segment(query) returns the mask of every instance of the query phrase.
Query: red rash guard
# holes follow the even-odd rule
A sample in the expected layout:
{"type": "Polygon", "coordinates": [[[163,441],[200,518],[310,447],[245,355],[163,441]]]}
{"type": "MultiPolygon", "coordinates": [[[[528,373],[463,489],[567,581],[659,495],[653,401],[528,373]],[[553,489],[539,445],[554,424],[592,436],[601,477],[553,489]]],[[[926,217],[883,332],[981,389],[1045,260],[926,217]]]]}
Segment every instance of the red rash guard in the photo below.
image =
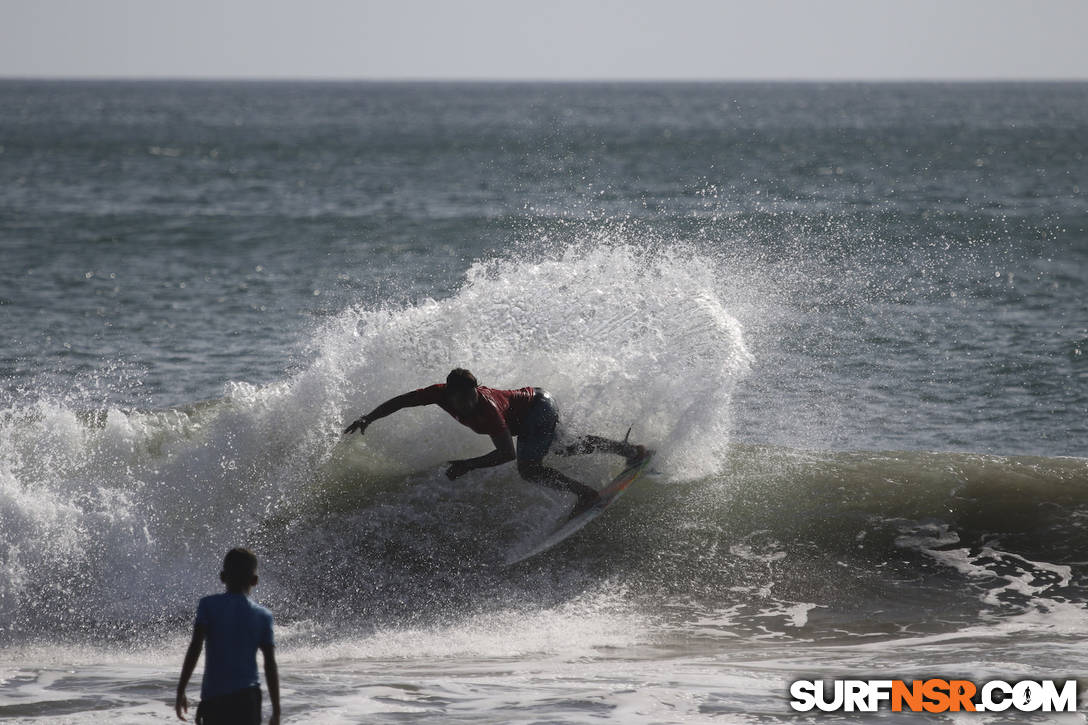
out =
{"type": "Polygon", "coordinates": [[[410,406],[437,404],[459,422],[480,434],[496,435],[508,430],[511,436],[517,436],[520,431],[521,422],[535,395],[535,388],[529,387],[513,390],[503,390],[493,389],[482,386],[477,386],[478,402],[475,410],[470,416],[464,417],[458,415],[446,400],[445,391],[446,385],[440,383],[408,393],[410,406]]]}

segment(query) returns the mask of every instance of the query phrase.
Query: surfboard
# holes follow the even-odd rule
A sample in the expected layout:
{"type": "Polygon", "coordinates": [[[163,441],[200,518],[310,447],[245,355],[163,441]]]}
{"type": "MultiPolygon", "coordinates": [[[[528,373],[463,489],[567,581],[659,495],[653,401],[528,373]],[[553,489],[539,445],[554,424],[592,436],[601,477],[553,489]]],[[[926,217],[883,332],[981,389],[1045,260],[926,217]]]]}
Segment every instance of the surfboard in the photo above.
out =
{"type": "Polygon", "coordinates": [[[509,566],[523,561],[546,551],[576,533],[616,502],[629,487],[646,469],[654,456],[654,450],[647,449],[643,456],[633,461],[618,474],[603,488],[599,491],[601,497],[599,501],[589,508],[574,516],[565,517],[543,540],[526,550],[516,549],[509,553],[505,560],[505,565],[509,566]]]}

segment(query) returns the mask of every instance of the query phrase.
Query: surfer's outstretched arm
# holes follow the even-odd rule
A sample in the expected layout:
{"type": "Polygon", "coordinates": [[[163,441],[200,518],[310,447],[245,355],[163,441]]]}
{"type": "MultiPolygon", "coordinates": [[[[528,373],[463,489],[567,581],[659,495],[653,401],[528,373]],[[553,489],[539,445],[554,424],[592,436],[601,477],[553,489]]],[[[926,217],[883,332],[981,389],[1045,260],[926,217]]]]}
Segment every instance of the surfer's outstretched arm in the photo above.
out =
{"type": "Polygon", "coordinates": [[[474,469],[501,465],[515,459],[516,455],[514,443],[509,431],[504,431],[503,433],[490,436],[497,449],[488,454],[470,459],[448,461],[450,465],[446,472],[447,477],[452,480],[474,469]]]}
{"type": "Polygon", "coordinates": [[[350,434],[356,431],[363,434],[368,425],[378,419],[383,418],[404,408],[420,405],[415,390],[395,397],[383,403],[367,414],[356,419],[344,430],[344,434],[350,434]]]}

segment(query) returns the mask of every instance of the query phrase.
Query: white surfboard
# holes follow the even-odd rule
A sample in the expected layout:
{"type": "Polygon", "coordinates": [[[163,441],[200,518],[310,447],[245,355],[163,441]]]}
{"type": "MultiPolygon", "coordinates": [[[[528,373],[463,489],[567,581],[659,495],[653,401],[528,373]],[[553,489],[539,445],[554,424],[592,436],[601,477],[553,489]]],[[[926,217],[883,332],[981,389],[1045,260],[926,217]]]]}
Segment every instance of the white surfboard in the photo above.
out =
{"type": "Polygon", "coordinates": [[[508,566],[526,560],[551,548],[569,537],[581,529],[611,506],[644,471],[654,456],[654,451],[647,449],[643,456],[633,461],[599,492],[601,498],[596,504],[575,516],[564,519],[540,542],[525,549],[517,548],[508,553],[504,563],[508,566]]]}

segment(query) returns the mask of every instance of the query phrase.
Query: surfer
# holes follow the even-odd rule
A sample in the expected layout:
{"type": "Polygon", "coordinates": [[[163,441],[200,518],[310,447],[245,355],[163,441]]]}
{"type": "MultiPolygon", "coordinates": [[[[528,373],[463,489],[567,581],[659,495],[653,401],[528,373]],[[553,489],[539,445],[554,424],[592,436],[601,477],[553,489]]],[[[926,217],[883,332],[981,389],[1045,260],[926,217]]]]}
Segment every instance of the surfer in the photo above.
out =
{"type": "MultiPolygon", "coordinates": [[[[496,449],[488,454],[474,458],[449,461],[446,476],[453,480],[475,469],[497,466],[516,459],[519,474],[525,480],[554,489],[571,492],[578,498],[572,516],[589,508],[601,498],[596,490],[543,464],[543,459],[554,443],[559,414],[552,397],[542,388],[527,387],[513,390],[501,390],[480,386],[472,372],[458,367],[450,372],[445,382],[418,389],[392,398],[353,422],[344,430],[344,434],[363,433],[370,424],[403,408],[436,404],[461,423],[477,433],[490,435],[496,449]]],[[[630,462],[645,454],[646,449],[639,445],[588,435],[555,452],[561,455],[583,454],[601,450],[622,456],[630,462]]]]}

